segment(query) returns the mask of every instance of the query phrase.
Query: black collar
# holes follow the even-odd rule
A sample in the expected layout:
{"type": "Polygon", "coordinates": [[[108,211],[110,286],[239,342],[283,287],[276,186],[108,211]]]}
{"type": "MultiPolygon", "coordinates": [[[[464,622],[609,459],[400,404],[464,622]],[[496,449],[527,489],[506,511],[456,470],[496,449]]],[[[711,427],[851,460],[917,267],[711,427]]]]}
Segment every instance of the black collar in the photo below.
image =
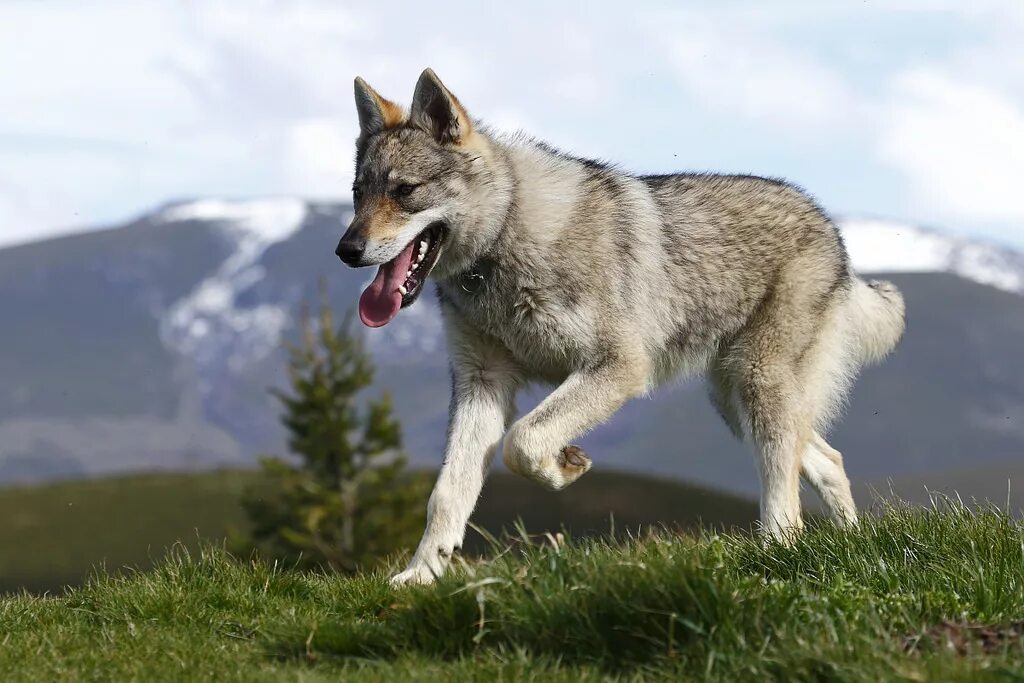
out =
{"type": "Polygon", "coordinates": [[[495,262],[490,257],[482,257],[454,279],[458,286],[464,293],[472,295],[476,294],[481,291],[492,278],[493,273],[495,266],[495,262]]]}

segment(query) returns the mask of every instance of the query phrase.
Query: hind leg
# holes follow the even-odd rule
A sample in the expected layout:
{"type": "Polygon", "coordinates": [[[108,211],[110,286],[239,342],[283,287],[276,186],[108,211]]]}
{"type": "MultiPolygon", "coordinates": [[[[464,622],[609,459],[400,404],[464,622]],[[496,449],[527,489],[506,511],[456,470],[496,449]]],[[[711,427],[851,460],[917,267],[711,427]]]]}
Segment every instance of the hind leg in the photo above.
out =
{"type": "Polygon", "coordinates": [[[751,436],[756,445],[758,470],[761,481],[760,519],[763,532],[781,540],[790,540],[801,528],[799,485],[801,462],[812,432],[804,407],[794,366],[796,361],[773,318],[765,315],[728,345],[711,363],[707,377],[712,403],[733,432],[740,437],[751,436]]]}
{"type": "Polygon", "coordinates": [[[856,523],[856,510],[845,471],[841,454],[829,445],[821,435],[841,409],[842,404],[855,372],[856,364],[849,352],[849,334],[841,303],[837,302],[824,311],[823,322],[818,328],[813,342],[798,365],[799,381],[802,386],[806,408],[815,429],[802,456],[802,474],[816,491],[837,525],[844,526],[856,523]]]}
{"type": "Polygon", "coordinates": [[[800,512],[799,479],[801,456],[807,445],[808,428],[801,417],[795,383],[791,374],[783,368],[770,369],[758,366],[748,379],[743,396],[752,435],[758,450],[758,463],[761,482],[761,522],[764,532],[778,540],[789,541],[803,528],[800,512]]]}
{"type": "Polygon", "coordinates": [[[824,362],[830,354],[815,352],[831,345],[821,334],[830,322],[830,301],[839,295],[835,264],[811,250],[791,259],[778,273],[772,287],[744,329],[737,335],[726,356],[738,389],[739,401],[749,433],[757,446],[762,489],[761,502],[762,525],[766,533],[782,540],[790,540],[803,527],[800,513],[799,480],[802,460],[812,441],[822,410],[824,394],[829,392],[830,383],[807,382],[835,374],[824,362]]]}
{"type": "Polygon", "coordinates": [[[828,510],[830,515],[838,526],[848,526],[856,524],[857,516],[855,504],[851,493],[849,481],[844,469],[841,454],[827,443],[819,434],[815,433],[804,452],[801,467],[802,474],[816,491],[828,510]]]}

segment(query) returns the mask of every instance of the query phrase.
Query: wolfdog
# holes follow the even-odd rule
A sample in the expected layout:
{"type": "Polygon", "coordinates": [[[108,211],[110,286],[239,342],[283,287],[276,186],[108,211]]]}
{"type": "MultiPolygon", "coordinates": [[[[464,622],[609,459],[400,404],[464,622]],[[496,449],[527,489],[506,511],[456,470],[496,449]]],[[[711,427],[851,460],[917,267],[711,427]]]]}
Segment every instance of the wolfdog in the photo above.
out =
{"type": "Polygon", "coordinates": [[[353,192],[355,214],[335,253],[351,267],[379,265],[376,276],[359,298],[359,317],[369,327],[384,326],[419,297],[429,276],[435,282],[448,344],[453,382],[445,457],[429,502],[425,533],[406,570],[393,577],[393,583],[429,583],[442,574],[461,541],[498,444],[508,468],[551,489],[562,489],[590,470],[591,460],[573,441],[608,418],[627,401],[673,379],[700,372],[706,377],[711,401],[735,435],[755,442],[761,486],[761,529],[786,542],[801,529],[799,476],[811,483],[838,524],[855,524],[856,512],[841,455],[823,439],[859,367],[887,356],[905,330],[902,294],[889,282],[861,280],[853,273],[839,232],[824,211],[800,189],[779,180],[741,175],[690,174],[634,175],[598,161],[568,155],[532,139],[499,137],[474,119],[429,68],[418,78],[409,113],[356,78],[355,95],[359,124],[353,192]],[[533,381],[558,385],[537,407],[515,421],[516,390],[533,381]]]}

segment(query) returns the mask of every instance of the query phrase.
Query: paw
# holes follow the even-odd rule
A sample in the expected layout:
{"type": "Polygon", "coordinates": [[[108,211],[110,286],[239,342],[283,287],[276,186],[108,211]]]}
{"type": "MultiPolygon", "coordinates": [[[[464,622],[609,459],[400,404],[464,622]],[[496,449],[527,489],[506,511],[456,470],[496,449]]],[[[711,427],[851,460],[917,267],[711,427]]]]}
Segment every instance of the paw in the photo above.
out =
{"type": "Polygon", "coordinates": [[[592,466],[592,461],[581,447],[574,445],[569,445],[562,449],[556,458],[556,462],[567,485],[571,483],[590,470],[592,466]]]}
{"type": "Polygon", "coordinates": [[[555,456],[548,461],[548,465],[533,475],[534,479],[551,490],[558,491],[567,487],[592,468],[592,462],[580,446],[570,445],[565,447],[555,456]]]}
{"type": "Polygon", "coordinates": [[[512,471],[534,481],[551,490],[560,490],[572,483],[591,468],[591,461],[579,446],[571,445],[558,449],[544,439],[542,435],[518,423],[509,430],[503,446],[503,455],[506,466],[512,471]]]}
{"type": "Polygon", "coordinates": [[[438,576],[425,564],[411,565],[406,569],[393,576],[389,580],[389,584],[393,587],[400,587],[408,585],[429,585],[435,582],[438,576]]]}
{"type": "Polygon", "coordinates": [[[415,585],[428,585],[433,583],[444,574],[459,546],[452,543],[444,543],[436,544],[428,540],[424,542],[430,551],[425,552],[422,544],[405,570],[392,577],[389,582],[392,586],[415,585]]]}

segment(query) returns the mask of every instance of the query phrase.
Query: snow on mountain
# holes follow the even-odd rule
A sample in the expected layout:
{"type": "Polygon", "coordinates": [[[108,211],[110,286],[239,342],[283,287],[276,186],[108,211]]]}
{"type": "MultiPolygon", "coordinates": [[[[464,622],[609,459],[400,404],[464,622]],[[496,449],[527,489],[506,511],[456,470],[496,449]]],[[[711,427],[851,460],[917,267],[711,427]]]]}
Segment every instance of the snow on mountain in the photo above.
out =
{"type": "Polygon", "coordinates": [[[226,360],[229,369],[236,371],[269,355],[278,345],[282,332],[287,325],[290,312],[277,305],[262,304],[251,307],[237,306],[238,295],[267,275],[258,261],[268,247],[289,238],[301,227],[308,210],[306,203],[297,199],[284,198],[237,201],[210,199],[169,207],[152,218],[169,225],[187,221],[211,222],[235,244],[234,251],[213,274],[198,284],[189,294],[172,305],[161,321],[161,337],[169,347],[193,359],[201,366],[226,360]]]}
{"type": "Polygon", "coordinates": [[[951,272],[967,279],[1008,291],[1024,294],[1024,254],[1011,249],[905,224],[884,220],[851,218],[839,221],[841,230],[854,267],[858,272],[951,272]]]}
{"type": "Polygon", "coordinates": [[[292,198],[262,198],[249,200],[239,200],[207,199],[171,206],[159,212],[154,218],[169,223],[184,221],[205,221],[221,223],[227,228],[268,245],[286,239],[299,228],[308,208],[303,200],[292,198]]]}

